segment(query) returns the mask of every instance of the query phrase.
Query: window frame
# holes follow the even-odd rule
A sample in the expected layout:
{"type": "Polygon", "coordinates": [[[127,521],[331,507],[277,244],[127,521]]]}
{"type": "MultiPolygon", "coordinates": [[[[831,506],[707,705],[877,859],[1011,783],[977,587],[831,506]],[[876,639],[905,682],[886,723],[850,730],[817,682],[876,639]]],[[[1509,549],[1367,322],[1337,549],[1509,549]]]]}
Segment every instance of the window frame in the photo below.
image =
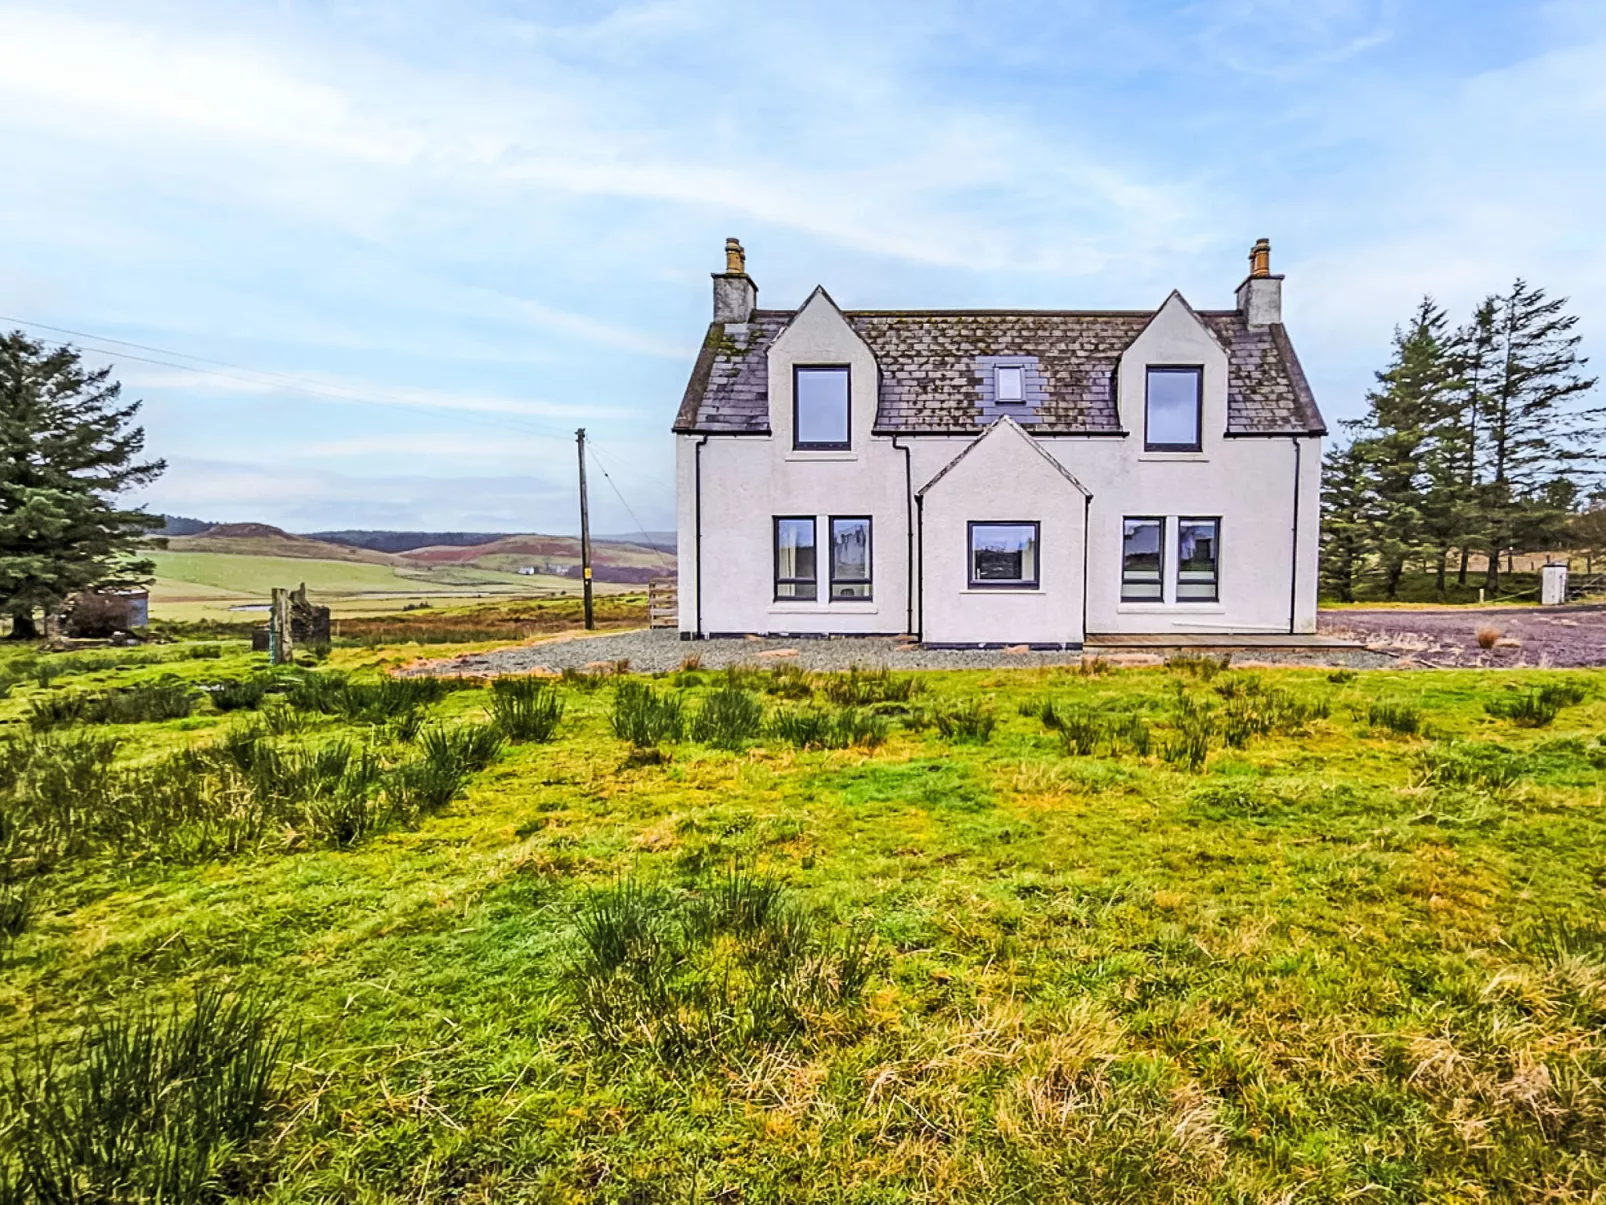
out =
{"type": "Polygon", "coordinates": [[[874,544],[873,517],[869,515],[832,515],[827,517],[828,551],[827,601],[834,603],[870,602],[874,600],[873,569],[873,550],[874,544]],[[845,578],[837,576],[835,528],[838,522],[863,522],[866,531],[865,564],[866,576],[862,578],[845,578]],[[867,588],[864,594],[837,598],[835,588],[839,583],[845,585],[862,585],[867,588]]]}
{"type": "Polygon", "coordinates": [[[1144,450],[1162,452],[1200,452],[1203,446],[1203,365],[1181,365],[1151,364],[1145,366],[1144,450]],[[1194,378],[1196,384],[1195,397],[1195,440],[1191,443],[1156,443],[1150,438],[1152,381],[1155,374],[1178,375],[1188,374],[1194,378]]]}
{"type": "Polygon", "coordinates": [[[1026,366],[1022,364],[994,364],[994,403],[1003,406],[1024,406],[1026,401],[1026,366]],[[1018,396],[1010,398],[1003,397],[1001,385],[1002,375],[1007,372],[1018,374],[1020,388],[1018,396]]]}
{"type": "Polygon", "coordinates": [[[974,520],[967,521],[967,589],[999,590],[1019,589],[1036,590],[1041,588],[1042,551],[1041,534],[1041,520],[1009,520],[998,519],[978,521],[974,520]],[[978,579],[974,576],[975,566],[975,532],[978,527],[1029,527],[1033,528],[1034,574],[1031,579],[1010,580],[978,579]]]}
{"type": "Polygon", "coordinates": [[[818,528],[818,515],[772,515],[772,589],[774,602],[819,602],[818,528]],[[781,548],[779,538],[780,527],[783,522],[806,522],[810,525],[815,556],[814,576],[808,579],[791,577],[783,579],[780,572],[781,548]],[[810,597],[780,594],[782,584],[807,584],[813,586],[813,593],[810,597]]]}
{"type": "Polygon", "coordinates": [[[1120,569],[1120,603],[1165,604],[1168,517],[1152,515],[1124,515],[1122,519],[1122,532],[1120,569]],[[1127,527],[1129,523],[1151,523],[1157,525],[1159,532],[1159,541],[1157,551],[1157,568],[1159,592],[1157,597],[1134,597],[1129,595],[1127,589],[1126,549],[1127,527]]]}
{"type": "Polygon", "coordinates": [[[852,369],[849,363],[810,363],[793,365],[792,430],[794,450],[847,450],[852,448],[852,369]],[[799,437],[799,377],[803,373],[813,371],[839,371],[843,373],[846,385],[844,426],[845,436],[844,441],[802,441],[799,437]]]}
{"type": "Polygon", "coordinates": [[[1220,603],[1222,570],[1221,559],[1221,536],[1222,518],[1218,515],[1190,515],[1177,517],[1178,528],[1176,546],[1176,591],[1175,602],[1180,605],[1220,603]],[[1182,525],[1191,523],[1210,523],[1213,527],[1213,566],[1212,593],[1209,597],[1195,596],[1184,598],[1181,593],[1182,553],[1182,525]]]}

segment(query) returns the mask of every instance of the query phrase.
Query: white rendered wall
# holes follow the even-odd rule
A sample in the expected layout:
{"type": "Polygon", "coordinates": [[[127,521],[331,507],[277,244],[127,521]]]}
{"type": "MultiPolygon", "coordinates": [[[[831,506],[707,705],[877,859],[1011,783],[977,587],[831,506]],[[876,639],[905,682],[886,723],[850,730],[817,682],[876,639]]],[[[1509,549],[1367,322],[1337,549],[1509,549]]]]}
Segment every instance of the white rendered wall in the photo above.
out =
{"type": "Polygon", "coordinates": [[[1002,422],[921,494],[919,532],[924,561],[922,640],[935,644],[1080,644],[1083,636],[1083,533],[1086,496],[1011,423],[1002,422]],[[1038,522],[1038,586],[1029,589],[1003,586],[972,587],[969,578],[969,523],[974,522],[1038,522]]]}

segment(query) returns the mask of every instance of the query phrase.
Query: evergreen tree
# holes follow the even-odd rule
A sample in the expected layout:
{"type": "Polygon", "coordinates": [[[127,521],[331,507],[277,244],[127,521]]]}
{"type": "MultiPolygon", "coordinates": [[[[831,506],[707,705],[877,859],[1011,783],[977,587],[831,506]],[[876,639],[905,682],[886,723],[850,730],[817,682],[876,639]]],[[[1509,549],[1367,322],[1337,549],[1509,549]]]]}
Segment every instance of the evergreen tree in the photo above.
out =
{"type": "Polygon", "coordinates": [[[1565,312],[1566,298],[1548,299],[1544,292],[1518,279],[1508,293],[1496,300],[1499,361],[1490,386],[1483,394],[1482,424],[1485,431],[1487,486],[1481,503],[1489,529],[1485,541],[1489,554],[1487,585],[1491,592],[1499,590],[1499,555],[1519,534],[1528,536],[1566,523],[1566,511],[1557,509],[1556,481],[1598,478],[1602,465],[1602,408],[1584,406],[1583,398],[1597,382],[1582,375],[1587,361],[1577,353],[1581,338],[1572,333],[1579,319],[1565,312]]]}
{"type": "Polygon", "coordinates": [[[137,559],[136,549],[156,520],[141,510],[117,508],[117,495],[154,480],[165,468],[164,461],[138,461],[144,445],[144,429],[131,425],[140,403],[120,404],[121,385],[110,380],[110,369],[86,370],[76,349],[49,347],[18,332],[0,337],[0,613],[12,615],[14,638],[36,636],[35,613],[53,613],[72,595],[90,586],[119,587],[147,580],[154,567],[150,561],[137,559]]]}
{"type": "Polygon", "coordinates": [[[1352,602],[1367,566],[1371,551],[1374,531],[1367,451],[1362,441],[1352,441],[1349,445],[1329,448],[1323,459],[1322,488],[1322,521],[1320,551],[1320,576],[1323,589],[1343,601],[1352,602]]]}
{"type": "Polygon", "coordinates": [[[1365,435],[1356,445],[1363,462],[1373,497],[1371,551],[1381,564],[1386,595],[1394,599],[1408,561],[1430,549],[1440,549],[1445,532],[1453,526],[1451,496],[1440,488],[1455,473],[1458,442],[1445,439],[1454,426],[1453,366],[1449,353],[1446,315],[1430,296],[1422,300],[1409,325],[1394,332],[1394,355],[1388,367],[1377,374],[1377,387],[1367,395],[1368,412],[1353,428],[1365,435]]]}
{"type": "MultiPolygon", "coordinates": [[[[1466,586],[1471,551],[1486,535],[1479,484],[1481,460],[1484,450],[1481,417],[1487,407],[1486,395],[1498,364],[1498,310],[1492,297],[1480,304],[1470,322],[1456,331],[1450,343],[1453,403],[1440,436],[1445,454],[1438,467],[1444,476],[1435,485],[1444,492],[1439,511],[1443,521],[1438,541],[1446,551],[1452,546],[1459,550],[1458,585],[1466,586]]],[[[1440,561],[1440,589],[1442,594],[1444,566],[1440,561]]]]}

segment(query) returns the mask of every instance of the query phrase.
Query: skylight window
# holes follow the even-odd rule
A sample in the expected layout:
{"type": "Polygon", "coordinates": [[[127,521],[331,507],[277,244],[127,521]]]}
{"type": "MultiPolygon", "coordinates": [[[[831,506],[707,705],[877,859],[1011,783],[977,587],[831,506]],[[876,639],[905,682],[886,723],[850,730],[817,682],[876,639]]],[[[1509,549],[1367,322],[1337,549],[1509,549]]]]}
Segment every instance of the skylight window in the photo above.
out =
{"type": "Polygon", "coordinates": [[[995,375],[996,400],[1001,403],[1022,403],[1024,399],[1024,366],[998,366],[995,375]]]}

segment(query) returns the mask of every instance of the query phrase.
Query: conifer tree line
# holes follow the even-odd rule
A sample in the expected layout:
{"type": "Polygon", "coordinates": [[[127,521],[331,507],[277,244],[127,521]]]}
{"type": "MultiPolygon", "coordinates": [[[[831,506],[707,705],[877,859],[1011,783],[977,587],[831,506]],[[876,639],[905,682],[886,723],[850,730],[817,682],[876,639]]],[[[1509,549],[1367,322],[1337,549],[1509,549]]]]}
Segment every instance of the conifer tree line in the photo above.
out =
{"type": "Polygon", "coordinates": [[[1584,550],[1606,544],[1606,407],[1598,405],[1568,303],[1518,279],[1505,293],[1488,296],[1459,327],[1431,297],[1424,298],[1408,322],[1395,330],[1392,359],[1368,394],[1365,416],[1343,423],[1350,442],[1329,449],[1323,463],[1322,583],[1326,594],[1349,602],[1363,586],[1394,598],[1406,573],[1428,571],[1442,596],[1451,578],[1466,587],[1472,557],[1482,555],[1482,585],[1491,596],[1501,590],[1501,555],[1562,548],[1584,550]]]}

